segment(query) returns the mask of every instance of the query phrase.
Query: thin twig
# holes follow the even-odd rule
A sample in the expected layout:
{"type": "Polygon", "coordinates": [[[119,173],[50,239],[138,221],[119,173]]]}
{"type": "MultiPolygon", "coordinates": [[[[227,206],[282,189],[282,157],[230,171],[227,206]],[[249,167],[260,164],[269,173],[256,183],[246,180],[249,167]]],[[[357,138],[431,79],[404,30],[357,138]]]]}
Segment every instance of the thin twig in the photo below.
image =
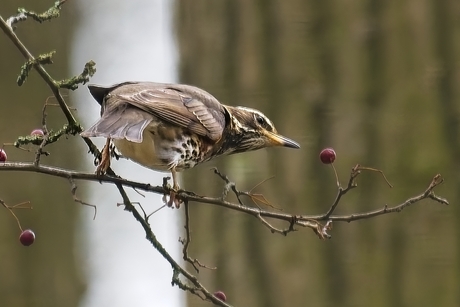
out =
{"type": "MultiPolygon", "coordinates": [[[[69,109],[63,98],[59,92],[59,89],[55,81],[48,73],[40,63],[34,61],[34,67],[44,81],[47,83],[60,106],[69,124],[77,126],[77,122],[69,109]]],[[[33,61],[36,59],[22,43],[13,31],[13,30],[4,20],[0,15],[0,27],[7,36],[13,43],[18,49],[27,61],[33,61]]]]}
{"type": "Polygon", "coordinates": [[[196,258],[192,259],[188,254],[188,248],[191,241],[190,216],[189,218],[189,206],[188,201],[185,201],[184,204],[185,223],[184,227],[186,231],[186,238],[184,239],[180,239],[180,241],[183,245],[183,259],[191,264],[197,273],[199,273],[199,271],[198,267],[210,269],[216,269],[216,267],[209,267],[203,264],[197,259],[196,258]]]}
{"type": "Polygon", "coordinates": [[[422,200],[429,198],[438,202],[445,205],[449,205],[449,202],[445,199],[434,194],[433,189],[444,181],[440,174],[437,174],[432,180],[432,181],[426,190],[422,193],[416,196],[409,198],[405,201],[400,204],[390,207],[386,204],[383,208],[367,212],[361,213],[356,213],[348,215],[332,216],[331,215],[330,220],[335,221],[351,222],[357,220],[363,219],[370,218],[381,215],[400,212],[407,207],[422,200]]]}
{"type": "Polygon", "coordinates": [[[383,171],[375,168],[367,167],[362,166],[358,164],[356,167],[359,170],[365,170],[372,171],[380,173],[387,184],[390,188],[393,188],[393,186],[388,180],[385,175],[383,171]]]}
{"type": "MultiPolygon", "coordinates": [[[[394,207],[401,207],[399,210],[393,209],[393,207],[350,215],[328,215],[328,213],[317,215],[293,215],[285,213],[263,210],[223,200],[219,197],[215,198],[211,197],[201,196],[194,193],[182,190],[176,195],[185,201],[190,201],[220,206],[229,209],[245,213],[256,217],[259,215],[265,218],[269,218],[281,220],[290,223],[295,218],[295,225],[312,228],[311,221],[344,221],[348,222],[359,219],[401,211],[410,204],[426,199],[432,199],[440,203],[447,205],[448,201],[434,194],[433,189],[443,181],[440,175],[436,175],[429,187],[426,191],[394,207]]],[[[89,181],[110,183],[114,184],[119,188],[124,186],[163,195],[168,193],[168,189],[162,186],[154,186],[147,184],[128,180],[110,175],[114,173],[109,169],[107,175],[99,176],[92,173],[77,172],[60,168],[41,165],[35,166],[31,163],[17,163],[7,162],[0,165],[0,171],[25,171],[41,173],[64,178],[71,178],[75,180],[85,180],[89,181]]],[[[352,178],[355,178],[359,172],[352,173],[353,173],[349,182],[353,183],[352,178]]],[[[343,191],[336,197],[345,195],[343,191]]],[[[333,203],[340,201],[340,198],[333,203]]]]}
{"type": "MultiPolygon", "coordinates": [[[[143,218],[133,205],[127,195],[124,186],[129,186],[135,189],[138,188],[142,189],[138,184],[128,185],[109,168],[106,171],[106,175],[96,175],[70,171],[53,167],[43,166],[39,164],[37,158],[37,163],[32,164],[28,163],[4,163],[1,170],[26,170],[60,177],[67,178],[71,184],[71,192],[75,201],[92,206],[92,205],[85,203],[76,197],[76,191],[77,187],[73,180],[86,178],[86,180],[105,182],[110,181],[118,188],[119,192],[122,197],[125,210],[131,212],[135,219],[141,224],[145,231],[147,238],[158,251],[171,265],[173,269],[173,275],[172,284],[176,285],[182,289],[188,290],[201,298],[212,302],[216,305],[226,307],[231,306],[218,299],[212,294],[199,282],[197,278],[180,266],[164,248],[156,238],[150,227],[147,216],[143,218]],[[194,286],[190,286],[180,280],[180,276],[186,277],[187,282],[194,286]]],[[[43,61],[39,57],[35,58],[27,49],[18,38],[13,31],[12,25],[17,22],[25,19],[21,17],[10,19],[8,25],[0,15],[0,27],[23,55],[26,60],[26,67],[21,80],[24,81],[29,68],[33,67],[48,85],[53,93],[67,120],[69,128],[74,135],[82,131],[81,127],[76,121],[60,93],[60,88],[65,88],[76,89],[78,84],[87,82],[90,76],[94,75],[95,69],[95,63],[91,61],[86,64],[82,74],[67,80],[57,81],[52,78],[43,67],[43,64],[51,62],[51,54],[43,55],[43,61]]],[[[56,5],[44,14],[39,14],[22,10],[20,13],[33,18],[38,21],[47,20],[47,18],[53,18],[59,14],[60,7],[66,0],[62,0],[54,4],[56,5]]],[[[83,137],[91,153],[96,157],[100,157],[101,153],[91,140],[83,137]]],[[[140,184],[148,191],[155,190],[165,194],[165,189],[161,187],[152,187],[147,184],[140,184]]],[[[19,220],[13,215],[16,219],[20,228],[19,220]]]]}
{"type": "Polygon", "coordinates": [[[269,228],[272,233],[278,233],[283,235],[286,236],[289,231],[290,230],[285,230],[277,228],[272,225],[267,221],[259,214],[258,214],[254,216],[261,221],[263,225],[264,225],[268,228],[269,228]]]}
{"type": "Polygon", "coordinates": [[[36,154],[34,163],[37,167],[40,162],[41,155],[43,154],[43,149],[46,145],[48,141],[48,136],[49,134],[46,123],[47,115],[46,108],[48,104],[48,99],[47,99],[42,109],[42,123],[43,139],[36,152],[36,154]]]}
{"type": "Polygon", "coordinates": [[[13,209],[32,209],[32,206],[24,207],[24,205],[30,205],[30,201],[23,202],[12,206],[7,205],[1,198],[0,200],[0,204],[10,212],[10,213],[15,219],[21,232],[23,231],[23,229],[18,218],[13,211],[13,209]]]}
{"type": "Polygon", "coordinates": [[[91,207],[94,209],[94,213],[93,220],[97,219],[96,218],[97,212],[97,208],[96,206],[83,201],[77,197],[76,192],[76,191],[78,187],[72,178],[69,178],[69,180],[71,187],[71,193],[74,201],[83,205],[91,207]]]}

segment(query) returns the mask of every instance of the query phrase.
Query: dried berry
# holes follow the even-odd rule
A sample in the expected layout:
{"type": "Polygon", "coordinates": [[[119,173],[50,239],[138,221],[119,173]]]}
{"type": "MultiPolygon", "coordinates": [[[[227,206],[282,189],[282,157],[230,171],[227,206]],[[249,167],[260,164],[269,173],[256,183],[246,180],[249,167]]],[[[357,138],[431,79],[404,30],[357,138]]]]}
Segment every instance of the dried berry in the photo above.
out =
{"type": "Polygon", "coordinates": [[[320,158],[323,164],[330,164],[334,162],[336,158],[336,154],[333,148],[324,148],[320,153],[320,158]]]}
{"type": "Polygon", "coordinates": [[[29,246],[34,243],[35,239],[35,235],[33,231],[29,229],[25,229],[21,234],[19,238],[20,242],[25,246],[29,246]]]}
{"type": "Polygon", "coordinates": [[[0,149],[0,162],[5,162],[7,160],[7,156],[6,152],[2,149],[0,149]]]}
{"type": "Polygon", "coordinates": [[[30,135],[44,136],[44,133],[42,129],[36,129],[32,131],[30,135]]]}
{"type": "Polygon", "coordinates": [[[215,293],[214,291],[214,296],[220,300],[224,302],[226,301],[226,294],[225,296],[224,292],[220,291],[216,291],[215,293]]]}

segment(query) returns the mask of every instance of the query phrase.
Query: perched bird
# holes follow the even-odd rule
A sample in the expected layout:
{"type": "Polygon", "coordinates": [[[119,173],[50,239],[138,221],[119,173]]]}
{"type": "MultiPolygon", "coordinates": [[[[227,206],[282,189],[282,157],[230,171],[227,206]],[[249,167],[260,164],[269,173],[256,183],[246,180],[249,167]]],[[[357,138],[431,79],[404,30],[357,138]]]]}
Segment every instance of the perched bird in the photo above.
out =
{"type": "MultiPolygon", "coordinates": [[[[292,140],[278,134],[272,122],[258,110],[244,107],[236,107],[224,105],[207,92],[194,86],[175,84],[165,84],[149,82],[126,82],[109,86],[89,85],[90,93],[101,106],[101,118],[91,127],[80,134],[85,137],[107,137],[107,143],[103,151],[103,157],[96,172],[104,173],[110,165],[109,145],[111,139],[123,156],[153,170],[168,171],[172,173],[174,192],[179,189],[176,172],[193,167],[198,164],[222,155],[245,152],[272,146],[281,146],[293,148],[300,148],[299,144],[292,140]]],[[[177,204],[172,191],[169,206],[173,200],[177,204]]]]}

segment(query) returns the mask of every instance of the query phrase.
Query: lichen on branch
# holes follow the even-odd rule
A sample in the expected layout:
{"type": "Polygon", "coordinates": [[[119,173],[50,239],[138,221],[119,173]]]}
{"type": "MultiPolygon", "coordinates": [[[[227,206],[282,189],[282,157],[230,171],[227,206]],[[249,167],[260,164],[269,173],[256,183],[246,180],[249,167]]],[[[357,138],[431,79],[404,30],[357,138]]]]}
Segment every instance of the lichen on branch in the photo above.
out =
{"type": "Polygon", "coordinates": [[[26,61],[26,63],[21,66],[21,70],[17,80],[17,85],[22,86],[26,80],[30,71],[34,66],[38,64],[42,65],[47,64],[51,64],[53,63],[52,58],[56,52],[57,51],[51,51],[51,52],[44,54],[42,54],[35,58],[30,60],[26,61]]]}
{"type": "Polygon", "coordinates": [[[69,79],[62,80],[56,82],[58,87],[72,90],[76,90],[77,89],[79,84],[85,84],[90,81],[88,80],[95,74],[96,70],[96,67],[95,69],[96,63],[92,60],[86,63],[82,73],[69,79]]]}
{"type": "Polygon", "coordinates": [[[67,1],[65,0],[59,0],[61,1],[56,1],[52,7],[51,7],[46,11],[42,13],[36,13],[32,11],[29,11],[23,8],[18,8],[18,15],[23,14],[28,17],[30,17],[36,21],[40,23],[56,18],[60,16],[60,12],[62,5],[67,1]]]}
{"type": "MultiPolygon", "coordinates": [[[[82,131],[82,127],[78,124],[74,125],[65,124],[62,128],[56,131],[50,130],[46,138],[45,146],[52,143],[58,141],[61,136],[66,135],[76,135],[82,131]]],[[[38,146],[42,145],[43,139],[44,141],[45,136],[37,135],[29,135],[27,136],[22,136],[18,137],[16,141],[12,144],[16,147],[19,147],[30,144],[36,145],[38,146]]]]}

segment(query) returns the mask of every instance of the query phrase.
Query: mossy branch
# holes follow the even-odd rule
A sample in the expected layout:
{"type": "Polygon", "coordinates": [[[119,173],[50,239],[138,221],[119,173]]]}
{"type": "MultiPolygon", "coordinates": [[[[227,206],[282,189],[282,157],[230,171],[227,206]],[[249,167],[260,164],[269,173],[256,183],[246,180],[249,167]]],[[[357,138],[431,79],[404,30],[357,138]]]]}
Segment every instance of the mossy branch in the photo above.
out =
{"type": "Polygon", "coordinates": [[[46,11],[42,13],[36,13],[32,11],[27,11],[26,9],[22,8],[18,8],[18,14],[20,15],[22,14],[28,17],[30,17],[36,21],[40,23],[51,20],[51,19],[59,17],[62,5],[66,2],[66,0],[62,0],[60,1],[56,1],[52,7],[51,7],[46,11]]]}
{"type": "MultiPolygon", "coordinates": [[[[65,116],[70,126],[74,126],[73,129],[78,129],[78,124],[59,91],[62,88],[76,89],[78,83],[86,83],[95,71],[95,64],[92,60],[86,64],[82,74],[69,80],[57,81],[50,76],[48,72],[44,69],[43,64],[50,64],[53,53],[45,54],[36,58],[33,56],[16,35],[13,30],[13,24],[24,19],[24,15],[29,16],[40,22],[54,18],[59,16],[59,11],[66,0],[61,0],[54,3],[54,5],[44,13],[39,14],[20,8],[18,16],[10,17],[6,22],[0,15],[0,27],[6,35],[14,44],[19,50],[26,60],[26,64],[22,67],[20,76],[18,79],[18,84],[23,84],[28,74],[32,67],[37,71],[44,81],[48,84],[65,116]]],[[[90,148],[93,144],[88,138],[83,138],[90,148]]]]}
{"type": "Polygon", "coordinates": [[[45,137],[41,135],[34,135],[22,136],[18,137],[16,141],[12,144],[16,147],[20,147],[26,145],[31,144],[39,146],[45,146],[52,143],[57,142],[61,136],[66,135],[75,135],[84,130],[82,128],[78,123],[74,125],[65,124],[62,128],[57,131],[50,130],[47,135],[46,140],[44,145],[42,144],[45,137]]]}
{"type": "Polygon", "coordinates": [[[86,63],[82,73],[69,79],[58,81],[56,83],[59,88],[63,88],[72,90],[76,90],[77,89],[79,84],[86,84],[93,75],[95,74],[96,70],[95,65],[97,64],[92,60],[86,63]]]}
{"type": "Polygon", "coordinates": [[[33,59],[28,60],[25,64],[21,66],[21,70],[17,80],[17,85],[22,86],[26,80],[30,71],[34,66],[35,65],[39,64],[43,65],[47,64],[51,64],[53,63],[52,58],[56,52],[54,51],[48,53],[39,55],[39,56],[33,59]]]}

